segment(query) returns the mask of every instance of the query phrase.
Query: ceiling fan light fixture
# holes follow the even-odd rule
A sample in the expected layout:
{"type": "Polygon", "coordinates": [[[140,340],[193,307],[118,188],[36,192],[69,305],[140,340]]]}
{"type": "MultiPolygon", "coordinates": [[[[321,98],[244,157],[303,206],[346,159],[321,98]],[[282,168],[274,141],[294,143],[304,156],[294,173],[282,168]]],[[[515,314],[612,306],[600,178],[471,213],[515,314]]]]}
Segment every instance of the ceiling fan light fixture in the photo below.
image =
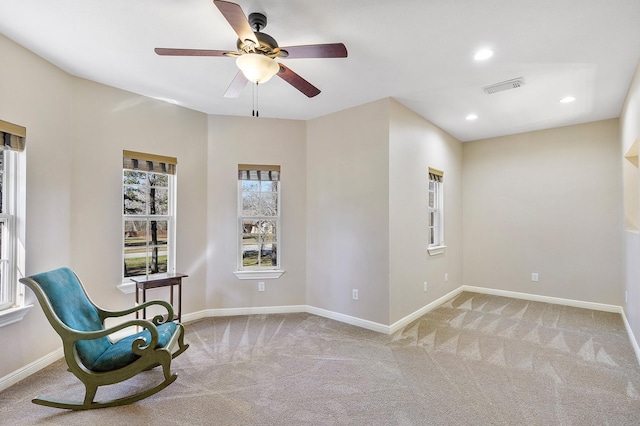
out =
{"type": "Polygon", "coordinates": [[[249,53],[239,56],[236,60],[236,64],[248,80],[254,83],[265,83],[278,72],[280,67],[275,60],[265,55],[253,53],[249,53]]]}

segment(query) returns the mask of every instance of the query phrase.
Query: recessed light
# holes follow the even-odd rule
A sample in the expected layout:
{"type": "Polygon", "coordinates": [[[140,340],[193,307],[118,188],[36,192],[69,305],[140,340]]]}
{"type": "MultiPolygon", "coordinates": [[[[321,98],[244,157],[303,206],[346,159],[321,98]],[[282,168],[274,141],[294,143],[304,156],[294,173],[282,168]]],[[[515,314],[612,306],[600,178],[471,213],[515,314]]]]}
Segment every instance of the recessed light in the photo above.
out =
{"type": "Polygon", "coordinates": [[[575,97],[571,96],[566,96],[559,101],[562,103],[570,103],[575,101],[576,99],[575,97]]]}
{"type": "Polygon", "coordinates": [[[466,120],[472,121],[477,119],[479,115],[471,113],[466,116],[466,120]]]}
{"type": "Polygon", "coordinates": [[[474,57],[475,60],[480,61],[485,60],[490,58],[495,54],[495,50],[487,48],[486,48],[478,50],[475,54],[474,57]]]}

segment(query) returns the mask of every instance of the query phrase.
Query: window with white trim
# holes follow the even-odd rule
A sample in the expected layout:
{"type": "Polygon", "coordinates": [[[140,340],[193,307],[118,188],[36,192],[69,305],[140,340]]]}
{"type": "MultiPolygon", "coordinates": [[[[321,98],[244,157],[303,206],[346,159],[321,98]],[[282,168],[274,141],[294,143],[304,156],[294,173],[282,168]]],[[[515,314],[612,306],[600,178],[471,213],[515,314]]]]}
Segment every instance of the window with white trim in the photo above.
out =
{"type": "Polygon", "coordinates": [[[14,306],[16,302],[17,287],[15,284],[16,280],[15,249],[16,245],[15,238],[15,211],[14,207],[15,195],[15,153],[3,149],[0,153],[0,228],[0,310],[10,308],[14,306]]]}
{"type": "MultiPolygon", "coordinates": [[[[24,295],[19,291],[18,256],[18,232],[17,228],[18,202],[23,201],[23,197],[18,197],[19,159],[24,149],[26,129],[0,120],[0,312],[7,312],[12,309],[22,307],[24,303],[24,295]]],[[[0,322],[0,326],[17,320],[4,318],[0,322]]]]}
{"type": "Polygon", "coordinates": [[[430,254],[438,254],[445,248],[444,244],[443,197],[443,172],[437,169],[429,168],[428,193],[428,248],[430,254]]]}
{"type": "Polygon", "coordinates": [[[123,281],[128,281],[127,277],[142,276],[149,276],[175,271],[175,171],[177,162],[176,158],[127,151],[123,152],[123,281]]]}
{"type": "Polygon", "coordinates": [[[239,238],[238,251],[238,271],[263,271],[280,269],[280,199],[281,191],[279,166],[247,165],[238,165],[238,234],[239,238]]]}

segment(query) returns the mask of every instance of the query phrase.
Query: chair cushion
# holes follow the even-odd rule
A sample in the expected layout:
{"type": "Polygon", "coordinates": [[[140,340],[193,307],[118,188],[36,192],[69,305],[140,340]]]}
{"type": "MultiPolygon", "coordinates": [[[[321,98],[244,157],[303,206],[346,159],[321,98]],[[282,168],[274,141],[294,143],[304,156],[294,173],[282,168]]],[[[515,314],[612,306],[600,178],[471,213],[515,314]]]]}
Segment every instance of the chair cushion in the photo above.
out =
{"type": "MultiPolygon", "coordinates": [[[[98,331],[104,328],[97,310],[86,294],[75,273],[70,268],[60,268],[55,270],[35,275],[30,278],[38,283],[49,300],[55,313],[65,325],[74,330],[81,331],[98,331]]],[[[79,356],[84,365],[88,367],[95,363],[102,353],[110,347],[111,343],[107,337],[97,339],[77,341],[76,348],[79,356]]]]}
{"type": "MultiPolygon", "coordinates": [[[[88,368],[97,372],[105,372],[110,371],[124,367],[130,364],[140,357],[132,352],[132,344],[135,339],[139,337],[143,337],[148,342],[152,339],[149,330],[143,330],[143,331],[131,336],[126,337],[114,343],[97,359],[93,365],[88,368]]],[[[156,348],[165,348],[176,329],[177,325],[175,322],[168,322],[158,326],[159,339],[156,348]]]]}

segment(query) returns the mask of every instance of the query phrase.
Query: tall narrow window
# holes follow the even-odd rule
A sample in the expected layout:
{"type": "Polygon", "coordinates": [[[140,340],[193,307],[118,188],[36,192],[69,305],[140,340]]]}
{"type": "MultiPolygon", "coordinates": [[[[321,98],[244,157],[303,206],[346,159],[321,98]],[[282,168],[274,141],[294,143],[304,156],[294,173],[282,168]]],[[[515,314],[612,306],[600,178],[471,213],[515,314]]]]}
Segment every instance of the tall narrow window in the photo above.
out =
{"type": "Polygon", "coordinates": [[[443,202],[443,172],[437,169],[429,168],[428,193],[428,248],[430,254],[436,254],[441,253],[444,249],[443,202]]]}
{"type": "Polygon", "coordinates": [[[26,129],[0,120],[0,311],[16,307],[20,304],[18,292],[17,255],[17,248],[18,240],[16,227],[18,207],[18,157],[24,149],[26,129]]]}
{"type": "Polygon", "coordinates": [[[175,271],[175,176],[177,160],[174,158],[128,151],[124,151],[123,156],[123,278],[135,276],[146,276],[175,271]]]}
{"type": "Polygon", "coordinates": [[[280,166],[238,165],[238,182],[239,200],[238,204],[239,238],[238,271],[263,270],[280,270],[280,255],[279,251],[280,235],[280,166]]]}

